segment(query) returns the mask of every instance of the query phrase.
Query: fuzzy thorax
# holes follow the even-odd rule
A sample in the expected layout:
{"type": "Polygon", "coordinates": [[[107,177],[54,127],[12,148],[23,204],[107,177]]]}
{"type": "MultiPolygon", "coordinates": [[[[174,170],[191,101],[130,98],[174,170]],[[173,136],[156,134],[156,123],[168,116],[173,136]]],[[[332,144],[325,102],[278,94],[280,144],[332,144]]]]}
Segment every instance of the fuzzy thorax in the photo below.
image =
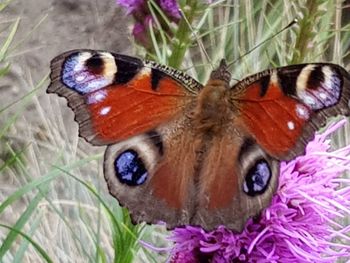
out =
{"type": "Polygon", "coordinates": [[[229,120],[232,120],[232,110],[230,110],[230,105],[227,94],[228,90],[228,83],[222,80],[214,79],[216,80],[209,80],[206,86],[202,90],[199,95],[196,108],[193,115],[193,119],[195,123],[197,128],[203,132],[218,132],[225,127],[229,120]]]}

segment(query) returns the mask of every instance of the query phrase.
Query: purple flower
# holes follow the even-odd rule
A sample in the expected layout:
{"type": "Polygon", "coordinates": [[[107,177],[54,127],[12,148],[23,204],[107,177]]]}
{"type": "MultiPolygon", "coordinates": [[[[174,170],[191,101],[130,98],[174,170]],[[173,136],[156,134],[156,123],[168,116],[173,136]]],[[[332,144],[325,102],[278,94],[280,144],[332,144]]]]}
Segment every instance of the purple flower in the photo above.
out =
{"type": "Polygon", "coordinates": [[[142,23],[136,22],[133,28],[132,33],[136,41],[140,44],[145,47],[149,47],[151,44],[151,42],[149,38],[148,27],[152,25],[153,21],[151,16],[149,16],[144,20],[148,22],[142,23]]]}
{"type": "MultiPolygon", "coordinates": [[[[148,5],[146,0],[116,0],[117,4],[123,7],[127,10],[127,14],[129,14],[142,11],[145,15],[149,15],[151,14],[149,10],[148,9],[148,5]]],[[[176,0],[156,0],[155,3],[159,5],[163,12],[164,12],[169,16],[172,18],[176,19],[180,19],[181,17],[179,9],[179,6],[176,0]]]]}
{"type": "Polygon", "coordinates": [[[350,179],[340,178],[343,172],[349,170],[350,160],[350,146],[331,152],[330,145],[330,140],[326,138],[335,130],[344,125],[345,121],[341,121],[327,129],[324,133],[316,135],[314,139],[307,145],[305,154],[287,163],[282,162],[278,189],[274,196],[270,206],[262,212],[258,222],[252,220],[248,221],[242,233],[237,234],[222,226],[208,233],[199,227],[187,226],[183,228],[176,228],[173,232],[171,238],[175,243],[171,256],[170,262],[197,262],[201,261],[210,262],[333,262],[342,257],[349,259],[350,253],[350,226],[343,226],[338,219],[343,219],[350,214],[350,179]]]}
{"type": "Polygon", "coordinates": [[[165,12],[170,16],[177,19],[180,19],[181,17],[178,4],[176,0],[160,0],[159,2],[161,9],[165,12]]]}
{"type": "Polygon", "coordinates": [[[140,8],[141,8],[145,1],[146,0],[116,0],[116,3],[121,6],[127,9],[127,14],[130,14],[140,8]]]}
{"type": "MultiPolygon", "coordinates": [[[[164,17],[160,16],[156,10],[152,13],[149,8],[149,2],[145,0],[116,0],[117,4],[125,8],[128,15],[132,15],[135,21],[135,24],[133,28],[133,35],[135,38],[136,42],[140,44],[146,48],[152,48],[152,44],[150,36],[149,26],[151,26],[155,34],[156,38],[159,37],[158,33],[160,29],[169,34],[167,35],[172,37],[173,33],[169,26],[163,18],[164,17]],[[157,20],[160,23],[152,23],[157,20]],[[153,14],[157,17],[152,17],[153,14]]],[[[155,0],[154,2],[158,5],[164,14],[172,22],[178,23],[181,17],[178,3],[174,0],[155,0]]]]}

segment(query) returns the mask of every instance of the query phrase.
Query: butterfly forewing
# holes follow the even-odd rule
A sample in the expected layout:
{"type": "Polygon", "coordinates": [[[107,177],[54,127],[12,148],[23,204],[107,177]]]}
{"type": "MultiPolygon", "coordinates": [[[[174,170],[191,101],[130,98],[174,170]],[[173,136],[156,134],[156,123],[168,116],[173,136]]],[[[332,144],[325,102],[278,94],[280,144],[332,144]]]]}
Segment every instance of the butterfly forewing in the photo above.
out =
{"type": "Polygon", "coordinates": [[[294,65],[265,71],[249,77],[232,87],[231,96],[234,105],[238,108],[242,120],[256,140],[266,151],[276,158],[282,160],[287,160],[303,153],[307,142],[314,136],[314,132],[325,125],[327,117],[339,115],[349,115],[350,81],[349,73],[339,66],[332,64],[320,63],[318,64],[310,64],[294,65]]]}
{"type": "Polygon", "coordinates": [[[160,124],[168,121],[181,112],[193,99],[202,86],[184,73],[156,63],[144,61],[136,58],[102,51],[84,50],[73,50],[56,57],[51,64],[51,83],[47,91],[65,97],[68,101],[68,105],[74,110],[79,127],[80,135],[90,142],[96,145],[103,145],[122,140],[154,128],[160,124]]]}

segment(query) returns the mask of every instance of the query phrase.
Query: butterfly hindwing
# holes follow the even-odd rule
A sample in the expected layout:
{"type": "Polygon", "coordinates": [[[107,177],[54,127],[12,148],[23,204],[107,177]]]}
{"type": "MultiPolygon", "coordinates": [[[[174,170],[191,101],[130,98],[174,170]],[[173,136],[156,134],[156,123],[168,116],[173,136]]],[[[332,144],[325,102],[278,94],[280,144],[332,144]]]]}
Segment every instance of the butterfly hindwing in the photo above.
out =
{"type": "Polygon", "coordinates": [[[341,115],[349,115],[350,81],[349,73],[339,66],[333,64],[320,63],[316,64],[308,64],[294,65],[265,71],[248,77],[231,88],[231,98],[238,107],[241,120],[260,145],[270,154],[279,160],[287,160],[303,153],[307,143],[313,136],[315,132],[326,124],[327,117],[341,115]]]}
{"type": "Polygon", "coordinates": [[[220,136],[213,136],[202,161],[199,176],[199,182],[197,192],[197,208],[192,219],[191,224],[200,225],[208,230],[213,229],[220,225],[224,225],[229,228],[236,231],[241,232],[249,218],[256,215],[269,204],[277,187],[279,174],[279,165],[278,161],[270,156],[261,148],[244,128],[234,121],[233,123],[222,130],[220,136]]]}
{"type": "Polygon", "coordinates": [[[202,87],[198,82],[181,72],[153,62],[143,61],[136,58],[102,51],[86,50],[74,50],[62,54],[54,59],[51,64],[51,83],[47,91],[64,97],[68,100],[68,104],[73,110],[79,126],[80,135],[90,142],[96,145],[103,145],[116,142],[151,129],[172,118],[191,102],[196,94],[202,87]]]}
{"type": "Polygon", "coordinates": [[[277,186],[279,165],[277,161],[271,157],[252,140],[247,132],[234,124],[229,125],[218,134],[211,136],[197,132],[194,124],[195,120],[187,117],[186,113],[184,116],[154,130],[113,145],[108,146],[105,154],[104,167],[104,172],[110,193],[129,209],[134,222],[141,222],[156,223],[160,221],[166,222],[168,228],[189,224],[194,225],[199,225],[208,231],[220,225],[224,225],[237,231],[242,231],[245,223],[248,218],[257,214],[268,205],[277,186]],[[264,185],[257,191],[253,188],[260,187],[252,181],[253,176],[262,176],[264,185]]]}
{"type": "Polygon", "coordinates": [[[136,136],[124,141],[108,146],[105,154],[104,165],[104,173],[110,193],[119,200],[120,203],[128,208],[134,222],[140,222],[145,221],[149,223],[156,223],[160,221],[166,222],[169,229],[179,225],[189,224],[194,208],[196,193],[194,183],[194,179],[196,160],[196,146],[193,142],[194,135],[191,127],[188,127],[189,121],[185,116],[181,116],[166,125],[163,125],[154,130],[136,136]]]}

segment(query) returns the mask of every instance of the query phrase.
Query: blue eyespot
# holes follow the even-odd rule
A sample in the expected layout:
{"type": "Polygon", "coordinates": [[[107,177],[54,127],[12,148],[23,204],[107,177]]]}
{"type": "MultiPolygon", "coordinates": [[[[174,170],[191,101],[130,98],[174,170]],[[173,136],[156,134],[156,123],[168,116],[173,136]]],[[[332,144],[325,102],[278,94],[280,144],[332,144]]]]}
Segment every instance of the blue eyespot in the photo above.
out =
{"type": "Polygon", "coordinates": [[[264,193],[267,188],[268,187],[271,176],[271,171],[268,163],[264,160],[260,160],[256,162],[254,166],[250,168],[245,178],[245,183],[244,181],[243,188],[244,192],[250,196],[254,196],[259,195],[264,193]]]}
{"type": "Polygon", "coordinates": [[[130,149],[123,152],[115,159],[114,164],[116,175],[120,182],[127,185],[132,186],[137,186],[142,184],[147,180],[148,173],[142,160],[138,155],[136,151],[130,149]]]}
{"type": "MultiPolygon", "coordinates": [[[[113,82],[114,74],[113,70],[111,70],[110,75],[103,74],[105,63],[99,54],[94,55],[88,52],[78,52],[70,55],[65,61],[62,67],[61,79],[64,84],[69,88],[76,91],[80,94],[87,94],[98,90],[107,86],[113,82]]],[[[110,58],[105,58],[106,61],[110,58]]]]}

